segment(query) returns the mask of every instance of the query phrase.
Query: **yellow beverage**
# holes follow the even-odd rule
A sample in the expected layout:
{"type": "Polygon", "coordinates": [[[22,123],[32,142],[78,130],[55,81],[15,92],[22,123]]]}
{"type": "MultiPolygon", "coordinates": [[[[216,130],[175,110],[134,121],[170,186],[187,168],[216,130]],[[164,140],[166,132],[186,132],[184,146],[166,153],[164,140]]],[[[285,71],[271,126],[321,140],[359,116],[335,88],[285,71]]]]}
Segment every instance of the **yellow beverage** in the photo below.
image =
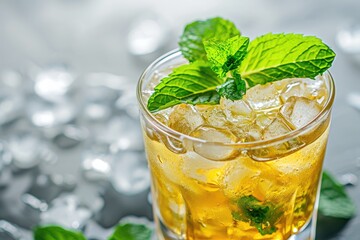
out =
{"type": "MultiPolygon", "coordinates": [[[[154,212],[158,235],[162,239],[288,239],[304,229],[312,218],[316,205],[319,185],[329,129],[331,104],[334,96],[331,76],[326,73],[315,80],[303,79],[288,79],[251,88],[243,99],[235,102],[222,99],[220,105],[204,105],[192,106],[183,104],[152,114],[143,109],[142,118],[146,151],[152,178],[152,189],[154,212]]],[[[166,74],[168,69],[183,62],[179,53],[175,52],[160,60],[143,75],[139,90],[140,100],[145,102],[151,88],[159,79],[159,74],[166,74]]]]}

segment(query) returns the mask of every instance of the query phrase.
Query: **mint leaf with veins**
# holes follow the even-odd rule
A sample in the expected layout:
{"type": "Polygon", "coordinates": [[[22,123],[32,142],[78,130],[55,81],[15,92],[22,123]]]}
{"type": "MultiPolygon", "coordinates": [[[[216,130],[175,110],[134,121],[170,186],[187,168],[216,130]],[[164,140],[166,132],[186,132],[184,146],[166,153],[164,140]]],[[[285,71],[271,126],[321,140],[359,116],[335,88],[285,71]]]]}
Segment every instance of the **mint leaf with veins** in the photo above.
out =
{"type": "Polygon", "coordinates": [[[114,233],[107,239],[110,240],[151,240],[152,230],[146,226],[142,224],[138,224],[126,223],[117,226],[114,233]]]}
{"type": "Polygon", "coordinates": [[[180,38],[179,45],[183,56],[191,62],[198,60],[207,60],[206,53],[204,47],[203,41],[209,39],[216,39],[222,41],[226,40],[234,36],[240,35],[239,31],[233,23],[220,17],[216,17],[202,21],[196,21],[191,23],[186,26],[183,33],[180,38]]]}
{"type": "Polygon", "coordinates": [[[204,43],[205,50],[207,54],[207,58],[211,65],[211,69],[221,77],[225,77],[228,72],[233,70],[237,68],[241,63],[247,53],[247,49],[249,44],[249,38],[238,35],[230,38],[224,41],[221,41],[214,39],[205,40],[204,43]]]}
{"type": "Polygon", "coordinates": [[[210,68],[207,63],[199,61],[175,68],[170,75],[162,79],[160,83],[154,88],[155,92],[151,96],[148,101],[148,106],[149,111],[154,112],[182,103],[195,104],[215,104],[219,103],[220,97],[216,90],[217,86],[221,85],[224,81],[218,77],[210,68]]]}
{"type": "Polygon", "coordinates": [[[246,80],[250,87],[259,84],[280,80],[287,78],[312,78],[326,71],[331,65],[335,57],[335,53],[318,38],[311,36],[304,36],[300,34],[274,34],[270,33],[257,38],[250,42],[247,55],[242,62],[238,70],[244,80],[246,80]]]}
{"type": "Polygon", "coordinates": [[[246,84],[244,80],[242,80],[240,75],[236,73],[233,73],[233,78],[228,78],[225,83],[221,85],[216,89],[220,96],[234,101],[242,99],[242,98],[246,93],[246,84]]]}
{"type": "Polygon", "coordinates": [[[43,227],[36,227],[33,233],[34,240],[86,240],[86,239],[82,233],[68,230],[65,229],[57,226],[47,226],[43,227]]]}
{"type": "Polygon", "coordinates": [[[255,197],[251,195],[247,196],[240,197],[237,201],[237,205],[240,211],[233,211],[232,216],[234,220],[239,221],[248,222],[252,226],[254,226],[258,230],[261,235],[266,235],[274,233],[277,229],[276,225],[283,213],[279,208],[270,203],[263,203],[255,197]]]}
{"type": "Polygon", "coordinates": [[[319,212],[324,216],[332,217],[337,218],[349,219],[355,215],[355,206],[353,202],[346,193],[344,188],[341,184],[337,182],[335,178],[328,173],[324,171],[322,177],[322,181],[320,194],[319,207],[319,212]]]}

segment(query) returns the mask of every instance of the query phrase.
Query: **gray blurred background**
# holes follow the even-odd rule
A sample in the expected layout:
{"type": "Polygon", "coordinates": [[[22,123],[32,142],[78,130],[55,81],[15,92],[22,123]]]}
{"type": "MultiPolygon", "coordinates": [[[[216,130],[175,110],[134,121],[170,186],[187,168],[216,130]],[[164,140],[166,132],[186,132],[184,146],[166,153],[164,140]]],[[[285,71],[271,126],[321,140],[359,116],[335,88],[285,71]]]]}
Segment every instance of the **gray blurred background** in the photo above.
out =
{"type": "MultiPolygon", "coordinates": [[[[156,58],[166,52],[177,47],[177,40],[185,24],[194,20],[220,16],[233,20],[243,34],[253,38],[268,32],[293,32],[319,36],[338,54],[331,70],[336,83],[336,101],[334,107],[331,133],[324,168],[337,175],[360,210],[360,188],[358,182],[360,172],[360,2],[353,0],[319,0],[315,1],[255,0],[248,1],[224,0],[191,1],[141,0],[130,1],[118,0],[60,0],[56,1],[36,0],[0,0],[0,96],[0,239],[31,239],[28,230],[40,222],[71,223],[69,227],[82,230],[95,239],[104,239],[109,229],[125,216],[134,215],[139,222],[142,216],[152,219],[148,197],[149,185],[138,127],[134,93],[135,85],[143,69],[156,58]],[[45,154],[42,150],[34,156],[34,149],[46,149],[45,154]],[[129,159],[135,159],[133,166],[127,163],[129,159]],[[56,81],[47,80],[55,75],[56,81]],[[106,78],[105,84],[98,81],[106,78]]],[[[360,214],[348,222],[327,220],[319,226],[319,239],[360,239],[360,214]]]]}

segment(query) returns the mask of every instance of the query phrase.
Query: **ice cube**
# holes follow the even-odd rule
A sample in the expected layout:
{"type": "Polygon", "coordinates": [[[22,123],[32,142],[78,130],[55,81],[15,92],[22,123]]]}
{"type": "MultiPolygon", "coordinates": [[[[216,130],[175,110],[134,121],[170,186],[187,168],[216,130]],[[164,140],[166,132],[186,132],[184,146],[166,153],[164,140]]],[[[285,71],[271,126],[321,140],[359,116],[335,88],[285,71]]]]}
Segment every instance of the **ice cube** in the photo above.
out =
{"type": "Polygon", "coordinates": [[[286,87],[282,92],[281,94],[281,98],[282,102],[286,102],[288,98],[293,97],[291,96],[301,97],[305,97],[311,100],[316,100],[319,104],[323,104],[325,101],[327,97],[327,90],[323,77],[319,76],[315,80],[311,79],[293,79],[286,87]]]}
{"type": "Polygon", "coordinates": [[[59,66],[60,67],[54,67],[41,71],[35,78],[35,83],[34,90],[36,94],[45,99],[49,101],[57,102],[63,100],[64,96],[69,90],[75,79],[74,75],[71,74],[68,70],[64,68],[59,66]]]}
{"type": "Polygon", "coordinates": [[[287,133],[291,131],[291,128],[286,125],[280,118],[277,118],[273,120],[270,125],[269,125],[264,129],[263,136],[265,139],[269,139],[273,138],[278,137],[287,133]]]}
{"type": "Polygon", "coordinates": [[[88,135],[88,131],[86,128],[77,126],[75,125],[64,125],[66,126],[62,127],[60,132],[54,137],[53,141],[58,147],[63,148],[70,148],[75,146],[86,139],[88,135]]]}
{"type": "Polygon", "coordinates": [[[6,90],[2,89],[0,92],[0,125],[12,122],[22,116],[23,107],[24,103],[24,97],[19,94],[15,92],[10,90],[6,90]]]}
{"type": "Polygon", "coordinates": [[[23,169],[31,168],[40,163],[42,159],[40,156],[41,150],[44,146],[42,140],[38,136],[31,133],[27,131],[23,131],[12,134],[8,142],[8,147],[13,157],[13,162],[16,167],[23,169]]]}
{"type": "Polygon", "coordinates": [[[321,106],[316,102],[304,97],[290,97],[281,108],[280,111],[281,114],[286,120],[289,123],[295,128],[300,128],[304,126],[310,122],[319,114],[321,110],[321,106]]]}
{"type": "Polygon", "coordinates": [[[113,161],[113,155],[105,152],[100,152],[92,150],[88,150],[83,153],[82,169],[84,174],[85,178],[91,181],[108,180],[111,174],[111,165],[113,161]]]}
{"type": "Polygon", "coordinates": [[[193,142],[193,150],[200,155],[206,158],[214,160],[224,160],[233,158],[237,156],[238,152],[234,147],[228,146],[223,146],[215,143],[236,143],[238,139],[230,130],[217,128],[209,126],[200,126],[191,133],[192,137],[198,138],[206,141],[205,143],[197,142],[193,142]]]}
{"type": "Polygon", "coordinates": [[[222,98],[220,101],[220,105],[226,117],[230,122],[235,123],[239,125],[245,125],[252,121],[254,116],[252,108],[250,107],[248,102],[243,100],[233,101],[228,99],[222,98]]]}
{"type": "Polygon", "coordinates": [[[270,125],[271,123],[277,116],[278,111],[274,111],[270,112],[259,112],[256,114],[256,118],[255,123],[263,129],[270,125]]]}
{"type": "Polygon", "coordinates": [[[60,102],[56,103],[56,104],[44,102],[44,101],[34,99],[30,101],[30,102],[27,106],[27,114],[30,120],[35,126],[42,127],[50,127],[62,125],[74,120],[76,111],[74,104],[68,101],[60,102]]]}
{"type": "Polygon", "coordinates": [[[217,127],[223,127],[227,125],[228,123],[228,121],[224,112],[221,108],[221,107],[216,105],[214,106],[198,105],[200,106],[196,106],[196,109],[200,112],[204,119],[206,123],[212,126],[217,127]]]}
{"type": "Polygon", "coordinates": [[[145,156],[141,153],[135,152],[123,152],[118,154],[115,160],[111,169],[111,182],[113,186],[117,191],[126,195],[132,195],[137,194],[144,191],[149,188],[150,184],[150,176],[145,156]]]}
{"type": "Polygon", "coordinates": [[[90,218],[92,214],[91,210],[86,206],[82,206],[78,199],[75,195],[71,194],[63,194],[53,201],[52,204],[48,210],[40,214],[41,224],[58,224],[63,227],[75,229],[79,229],[83,227],[90,218]]]}
{"type": "Polygon", "coordinates": [[[200,113],[196,110],[196,108],[190,105],[182,104],[175,106],[173,110],[170,114],[168,123],[169,127],[179,132],[186,134],[188,134],[196,128],[201,125],[204,124],[204,120],[200,113]]]}
{"type": "Polygon", "coordinates": [[[257,85],[249,89],[243,99],[247,101],[252,108],[256,110],[267,110],[274,109],[280,107],[281,103],[280,98],[280,94],[283,89],[286,85],[287,81],[285,80],[281,81],[273,82],[262,85],[257,85]]]}
{"type": "MultiPolygon", "coordinates": [[[[19,228],[15,225],[5,220],[0,220],[0,233],[4,233],[5,235],[4,239],[15,239],[13,240],[23,239],[23,236],[19,228]]],[[[2,240],[2,235],[0,235],[0,236],[2,240]]]]}

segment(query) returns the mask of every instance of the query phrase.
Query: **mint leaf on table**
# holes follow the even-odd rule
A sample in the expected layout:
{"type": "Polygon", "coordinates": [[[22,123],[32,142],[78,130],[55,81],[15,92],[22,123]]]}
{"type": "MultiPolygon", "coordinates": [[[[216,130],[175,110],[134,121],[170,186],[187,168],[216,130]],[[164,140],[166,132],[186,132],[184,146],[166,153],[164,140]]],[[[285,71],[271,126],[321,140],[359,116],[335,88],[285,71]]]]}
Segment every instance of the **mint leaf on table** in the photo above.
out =
{"type": "Polygon", "coordinates": [[[217,77],[217,76],[210,68],[206,62],[198,61],[187,65],[183,65],[177,68],[168,76],[162,79],[159,85],[155,86],[155,91],[148,100],[148,106],[149,111],[154,112],[182,103],[195,104],[215,104],[219,103],[220,97],[216,91],[216,87],[222,84],[223,80],[217,77]]]}
{"type": "Polygon", "coordinates": [[[261,235],[265,235],[274,233],[277,229],[275,225],[283,213],[281,210],[270,203],[263,203],[252,195],[247,196],[243,196],[237,200],[237,205],[240,211],[236,211],[232,212],[232,216],[234,220],[240,221],[247,222],[252,226],[256,227],[261,235]]]}
{"type": "Polygon", "coordinates": [[[180,38],[179,45],[183,56],[191,62],[198,60],[207,60],[206,53],[204,47],[203,41],[209,39],[215,39],[223,41],[228,39],[234,36],[240,35],[239,31],[233,23],[220,17],[216,17],[203,21],[196,21],[191,23],[186,26],[183,33],[180,38]]]}
{"type": "Polygon", "coordinates": [[[345,191],[344,187],[339,183],[328,173],[324,171],[323,173],[322,180],[320,196],[319,205],[319,212],[324,216],[338,218],[349,219],[355,215],[355,205],[348,196],[345,191]]]}
{"type": "Polygon", "coordinates": [[[67,230],[63,228],[56,226],[46,226],[44,227],[38,227],[34,230],[33,237],[34,235],[34,240],[86,240],[86,239],[82,233],[74,231],[67,230]]]}
{"type": "Polygon", "coordinates": [[[207,58],[211,65],[211,69],[221,77],[225,77],[228,72],[237,68],[246,55],[249,42],[249,38],[238,35],[228,39],[224,41],[221,41],[214,39],[205,40],[204,43],[205,50],[207,54],[207,58]]]}
{"type": "Polygon", "coordinates": [[[246,91],[246,84],[244,80],[242,80],[240,75],[235,73],[233,73],[234,78],[228,78],[225,83],[224,83],[217,88],[217,91],[221,97],[224,97],[231,100],[240,100],[245,95],[246,91]]]}
{"type": "Polygon", "coordinates": [[[274,34],[270,33],[257,38],[250,42],[247,55],[239,68],[239,72],[244,80],[251,86],[258,84],[262,84],[287,78],[313,78],[327,70],[331,65],[335,57],[335,53],[318,38],[311,36],[304,36],[300,34],[274,34]]]}
{"type": "Polygon", "coordinates": [[[113,234],[108,240],[151,240],[152,230],[146,226],[141,224],[137,224],[125,223],[127,224],[122,224],[117,226],[115,231],[113,234]]]}

